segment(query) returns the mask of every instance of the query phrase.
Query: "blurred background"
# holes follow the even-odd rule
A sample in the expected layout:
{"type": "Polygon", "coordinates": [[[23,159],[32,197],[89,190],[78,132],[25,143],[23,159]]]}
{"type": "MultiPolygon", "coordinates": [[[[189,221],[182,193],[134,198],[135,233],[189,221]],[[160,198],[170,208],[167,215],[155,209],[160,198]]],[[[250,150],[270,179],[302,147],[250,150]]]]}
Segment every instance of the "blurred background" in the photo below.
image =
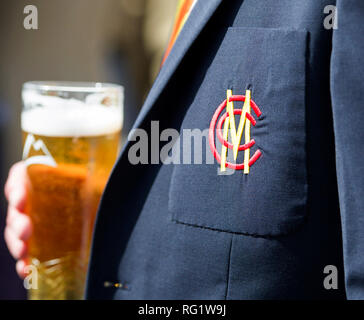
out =
{"type": "Polygon", "coordinates": [[[126,136],[159,70],[162,57],[171,31],[178,0],[39,0],[23,1],[1,0],[0,5],[0,37],[2,44],[0,51],[0,214],[0,299],[24,299],[26,295],[22,282],[15,273],[15,262],[8,253],[3,237],[6,214],[6,204],[3,194],[3,187],[10,165],[21,159],[21,134],[20,121],[22,84],[27,81],[40,80],[90,81],[118,83],[125,87],[125,118],[122,136],[126,136]],[[23,25],[24,17],[24,7],[30,4],[38,8],[38,30],[26,30],[23,25]]]}

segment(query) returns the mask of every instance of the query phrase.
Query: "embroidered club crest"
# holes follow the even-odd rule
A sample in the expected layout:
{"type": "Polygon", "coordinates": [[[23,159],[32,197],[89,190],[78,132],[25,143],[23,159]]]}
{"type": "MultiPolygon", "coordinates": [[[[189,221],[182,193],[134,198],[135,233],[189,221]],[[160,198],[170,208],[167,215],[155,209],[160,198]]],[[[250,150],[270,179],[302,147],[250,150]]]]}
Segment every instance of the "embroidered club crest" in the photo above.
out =
{"type": "Polygon", "coordinates": [[[259,119],[262,113],[257,105],[251,98],[251,91],[247,89],[245,95],[232,95],[232,90],[227,90],[226,99],[220,104],[212,118],[209,129],[209,145],[214,156],[220,165],[221,171],[224,172],[228,168],[235,170],[243,170],[244,174],[249,174],[250,168],[262,155],[262,152],[258,149],[251,158],[250,154],[250,150],[255,144],[255,140],[251,138],[251,126],[256,126],[256,120],[252,114],[251,109],[259,119]],[[228,149],[232,150],[235,162],[237,159],[239,151],[244,151],[244,161],[241,163],[232,163],[227,160],[227,156],[228,149]],[[215,143],[215,134],[222,145],[221,153],[218,153],[215,143]],[[234,109],[234,102],[244,102],[242,109],[234,109]],[[240,114],[240,119],[237,129],[235,122],[235,116],[240,114]],[[244,131],[245,143],[241,144],[244,131]],[[229,129],[231,142],[229,142],[229,129]],[[226,109],[226,113],[222,114],[225,109],[226,109]]]}

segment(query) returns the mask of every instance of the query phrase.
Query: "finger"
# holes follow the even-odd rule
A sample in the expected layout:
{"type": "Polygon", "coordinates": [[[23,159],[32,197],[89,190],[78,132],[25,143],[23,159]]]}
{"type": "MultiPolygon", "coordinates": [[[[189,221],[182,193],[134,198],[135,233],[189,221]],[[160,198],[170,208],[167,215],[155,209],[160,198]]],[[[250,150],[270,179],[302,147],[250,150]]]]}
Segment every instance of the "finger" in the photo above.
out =
{"type": "Polygon", "coordinates": [[[10,206],[9,206],[8,210],[7,225],[13,232],[18,239],[24,241],[28,240],[31,235],[32,231],[32,225],[30,217],[20,212],[16,209],[10,206]]]}
{"type": "Polygon", "coordinates": [[[18,260],[16,264],[16,268],[17,274],[18,274],[20,278],[24,279],[27,275],[26,271],[25,273],[25,268],[27,265],[26,261],[25,259],[21,259],[19,260],[18,260]]]}
{"type": "Polygon", "coordinates": [[[12,168],[10,169],[9,174],[7,181],[5,185],[5,195],[10,204],[18,209],[18,210],[23,211],[24,209],[26,197],[26,179],[27,177],[25,164],[23,162],[19,162],[14,164],[12,168]]]}
{"type": "Polygon", "coordinates": [[[25,168],[25,166],[23,162],[21,161],[16,163],[10,168],[7,180],[4,189],[6,197],[9,198],[9,195],[12,188],[14,184],[14,179],[16,180],[18,176],[24,174],[25,168]]]}
{"type": "Polygon", "coordinates": [[[19,240],[10,228],[6,227],[5,229],[4,236],[6,243],[11,254],[14,258],[18,260],[19,259],[25,258],[27,254],[27,247],[25,242],[21,240],[19,240]]]}

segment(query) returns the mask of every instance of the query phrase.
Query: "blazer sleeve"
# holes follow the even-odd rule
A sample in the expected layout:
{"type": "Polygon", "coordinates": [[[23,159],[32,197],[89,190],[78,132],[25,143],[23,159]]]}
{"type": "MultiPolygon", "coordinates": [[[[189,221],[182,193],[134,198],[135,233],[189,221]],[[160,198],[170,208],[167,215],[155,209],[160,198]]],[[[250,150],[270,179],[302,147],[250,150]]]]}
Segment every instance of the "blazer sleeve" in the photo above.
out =
{"type": "Polygon", "coordinates": [[[333,32],[330,82],[335,138],[337,179],[340,205],[343,239],[345,280],[347,299],[364,299],[364,0],[337,0],[338,27],[333,32]]]}

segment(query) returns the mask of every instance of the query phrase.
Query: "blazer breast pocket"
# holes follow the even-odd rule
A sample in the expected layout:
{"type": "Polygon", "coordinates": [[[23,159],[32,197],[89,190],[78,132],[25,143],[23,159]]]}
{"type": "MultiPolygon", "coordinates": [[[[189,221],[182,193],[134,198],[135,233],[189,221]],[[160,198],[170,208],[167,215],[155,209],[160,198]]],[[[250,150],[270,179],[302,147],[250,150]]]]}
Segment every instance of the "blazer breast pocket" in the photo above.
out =
{"type": "MultiPolygon", "coordinates": [[[[243,170],[235,170],[231,175],[218,175],[220,165],[216,159],[213,164],[205,161],[212,153],[207,139],[203,139],[201,154],[204,160],[202,164],[193,164],[185,164],[175,165],[171,179],[169,193],[169,209],[173,221],[197,227],[256,236],[271,237],[291,233],[305,221],[307,196],[305,103],[307,45],[308,31],[279,29],[253,28],[230,28],[225,31],[225,35],[211,63],[206,70],[193,102],[189,107],[181,124],[181,131],[198,129],[205,133],[217,108],[226,99],[227,89],[231,90],[233,95],[244,95],[246,88],[251,88],[252,98],[261,111],[260,117],[251,112],[256,121],[255,126],[251,125],[250,134],[255,143],[250,150],[251,157],[258,149],[261,155],[250,168],[249,174],[245,174],[243,170]]],[[[214,135],[217,153],[222,154],[222,145],[214,135]]],[[[234,109],[243,109],[243,102],[234,101],[234,109]]],[[[239,151],[238,162],[244,163],[244,151],[239,151]]],[[[238,112],[235,116],[235,121],[238,126],[240,116],[238,112]]],[[[181,142],[181,152],[190,152],[183,149],[181,142]]]]}

